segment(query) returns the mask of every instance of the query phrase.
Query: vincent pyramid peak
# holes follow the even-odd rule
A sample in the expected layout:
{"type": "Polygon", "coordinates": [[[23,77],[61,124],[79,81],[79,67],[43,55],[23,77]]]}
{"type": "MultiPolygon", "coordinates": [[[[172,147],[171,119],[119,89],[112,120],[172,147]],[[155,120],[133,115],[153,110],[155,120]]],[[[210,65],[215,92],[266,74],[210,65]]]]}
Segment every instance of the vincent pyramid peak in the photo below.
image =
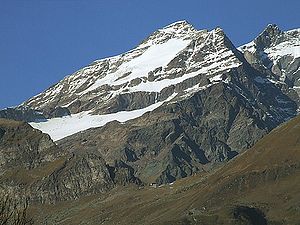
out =
{"type": "Polygon", "coordinates": [[[190,39],[197,35],[199,31],[194,28],[191,24],[186,21],[182,20],[184,21],[179,21],[175,22],[157,30],[153,33],[141,43],[138,47],[138,48],[142,48],[150,46],[154,44],[160,44],[164,43],[173,38],[180,39],[190,39]]]}
{"type": "Polygon", "coordinates": [[[186,20],[181,20],[177,21],[167,25],[163,28],[161,29],[173,28],[177,28],[190,27],[194,27],[186,20]]]}
{"type": "Polygon", "coordinates": [[[295,29],[286,31],[282,31],[276,24],[269,24],[254,40],[238,48],[244,53],[245,59],[256,69],[266,74],[267,80],[277,85],[288,85],[288,90],[287,95],[293,99],[299,107],[300,105],[300,67],[300,29],[295,29]]]}

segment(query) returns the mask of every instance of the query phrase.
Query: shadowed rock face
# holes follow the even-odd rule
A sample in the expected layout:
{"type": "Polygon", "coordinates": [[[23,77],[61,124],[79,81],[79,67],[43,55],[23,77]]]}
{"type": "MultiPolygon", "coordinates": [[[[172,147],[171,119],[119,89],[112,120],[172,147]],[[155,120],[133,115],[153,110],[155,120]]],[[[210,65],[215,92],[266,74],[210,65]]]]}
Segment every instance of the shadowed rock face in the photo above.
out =
{"type": "Polygon", "coordinates": [[[34,184],[31,188],[33,193],[37,193],[36,196],[37,200],[44,202],[54,202],[64,200],[72,199],[76,199],[82,196],[97,193],[105,192],[113,187],[113,181],[110,176],[108,169],[104,161],[99,154],[94,154],[90,152],[87,152],[82,154],[75,154],[71,156],[59,167],[54,169],[56,170],[48,176],[34,184]]]}
{"type": "Polygon", "coordinates": [[[255,40],[256,45],[258,50],[263,50],[266,48],[272,47],[270,46],[273,44],[277,44],[282,41],[282,39],[281,35],[285,34],[284,33],[284,32],[280,30],[278,26],[274,24],[269,24],[265,29],[255,40]]]}
{"type": "Polygon", "coordinates": [[[233,217],[235,218],[236,222],[240,224],[251,225],[267,225],[267,221],[264,214],[258,209],[250,207],[244,206],[237,206],[233,211],[233,217]]]}
{"type": "Polygon", "coordinates": [[[9,108],[1,110],[0,111],[0,118],[2,118],[20,121],[32,122],[38,120],[43,120],[47,119],[45,117],[40,111],[34,110],[28,107],[17,107],[15,108],[9,108]]]}

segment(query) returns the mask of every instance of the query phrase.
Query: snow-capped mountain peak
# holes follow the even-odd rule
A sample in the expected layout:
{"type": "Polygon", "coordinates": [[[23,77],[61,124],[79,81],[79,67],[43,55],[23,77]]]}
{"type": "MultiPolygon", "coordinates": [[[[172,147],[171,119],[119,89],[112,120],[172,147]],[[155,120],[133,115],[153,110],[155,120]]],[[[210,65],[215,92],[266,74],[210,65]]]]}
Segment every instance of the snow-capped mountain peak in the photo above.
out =
{"type": "MultiPolygon", "coordinates": [[[[56,140],[88,128],[102,125],[121,115],[121,122],[125,121],[123,114],[129,118],[136,118],[128,115],[140,116],[145,112],[152,111],[158,106],[183,100],[190,97],[195,93],[203,91],[217,84],[232,85],[231,89],[241,92],[242,87],[230,84],[232,79],[237,82],[245,76],[232,78],[235,73],[228,75],[233,71],[243,71],[245,63],[241,53],[235,48],[222,29],[218,27],[210,31],[206,30],[197,30],[186,21],[179,21],[157,30],[135,48],[122,54],[112,57],[98,60],[89,65],[66,77],[58,83],[45,91],[23,103],[23,105],[41,111],[48,121],[42,123],[38,122],[31,124],[37,128],[52,135],[56,140]],[[77,123],[76,130],[56,133],[64,122],[66,127],[73,127],[68,123],[77,123]],[[105,123],[101,120],[105,117],[105,123]],[[133,112],[129,115],[127,111],[133,112]],[[64,116],[70,117],[68,120],[64,116]]],[[[259,36],[264,36],[268,40],[275,40],[280,32],[275,26],[271,25],[259,36]]],[[[294,110],[283,112],[278,121],[293,115],[294,110]]],[[[243,98],[249,101],[249,97],[242,93],[243,98]]],[[[258,76],[257,81],[264,80],[258,76]]],[[[244,51],[248,46],[240,48],[244,51]]],[[[273,114],[278,116],[278,111],[273,114]]],[[[259,42],[254,40],[255,45],[259,42]]]]}
{"type": "Polygon", "coordinates": [[[126,110],[138,110],[166,100],[173,94],[180,92],[183,97],[192,88],[193,90],[202,89],[214,83],[224,82],[220,74],[233,68],[239,67],[242,63],[237,55],[237,51],[220,27],[210,31],[204,30],[196,30],[192,25],[185,21],[178,21],[156,31],[135,48],[123,54],[108,58],[98,60],[86,67],[65,78],[55,85],[22,104],[41,111],[48,117],[57,116],[57,108],[64,114],[77,114],[83,112],[100,115],[114,113],[126,110]],[[199,80],[203,80],[203,86],[198,85],[199,80]]]}
{"type": "Polygon", "coordinates": [[[171,85],[174,85],[199,74],[200,72],[212,76],[215,72],[238,66],[240,63],[234,54],[234,48],[221,29],[217,28],[211,31],[203,30],[198,31],[191,25],[185,21],[179,21],[156,31],[138,46],[132,50],[120,55],[96,61],[90,65],[65,78],[57,84],[23,104],[33,107],[37,109],[54,108],[58,106],[70,108],[71,112],[77,113],[84,109],[93,110],[98,106],[85,101],[92,100],[99,106],[123,93],[144,92],[159,92],[171,85]],[[83,101],[85,106],[82,108],[83,101]]]}
{"type": "Polygon", "coordinates": [[[198,31],[190,24],[186,21],[185,20],[181,21],[175,22],[160,29],[159,29],[152,34],[147,38],[140,44],[138,46],[136,49],[139,49],[146,48],[153,45],[158,44],[162,44],[166,42],[171,39],[176,39],[189,40],[196,36],[199,31],[198,31]]]}
{"type": "Polygon", "coordinates": [[[283,32],[275,25],[269,25],[254,41],[238,50],[231,42],[222,29],[218,27],[210,31],[204,30],[197,30],[185,21],[180,21],[157,30],[136,47],[129,51],[116,56],[98,60],[61,80],[60,82],[14,109],[0,110],[0,117],[27,121],[33,127],[47,134],[61,146],[65,147],[66,151],[81,155],[86,153],[103,160],[100,165],[109,165],[110,171],[123,172],[125,167],[140,177],[150,177],[157,183],[171,182],[178,178],[191,175],[198,171],[205,171],[215,165],[230,159],[240,152],[249,148],[263,136],[283,122],[295,116],[300,107],[299,37],[299,29],[283,32]]]}

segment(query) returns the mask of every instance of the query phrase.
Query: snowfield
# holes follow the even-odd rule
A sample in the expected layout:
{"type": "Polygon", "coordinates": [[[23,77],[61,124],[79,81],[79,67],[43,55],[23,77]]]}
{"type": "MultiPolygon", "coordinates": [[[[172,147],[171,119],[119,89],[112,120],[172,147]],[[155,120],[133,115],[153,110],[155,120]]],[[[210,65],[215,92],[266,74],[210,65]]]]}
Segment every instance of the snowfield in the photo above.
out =
{"type": "Polygon", "coordinates": [[[167,65],[174,57],[179,52],[185,48],[190,42],[190,40],[183,40],[175,38],[169,40],[165,43],[155,45],[151,46],[141,55],[133,59],[132,60],[121,65],[116,72],[107,75],[103,78],[98,80],[91,86],[83,92],[81,94],[87,93],[98,88],[99,87],[106,84],[113,85],[120,85],[125,83],[136,78],[141,78],[139,77],[147,76],[149,72],[159,67],[163,67],[167,65]],[[125,73],[130,73],[129,76],[122,77],[125,73]]]}
{"type": "Polygon", "coordinates": [[[91,115],[90,111],[86,111],[75,114],[71,114],[70,116],[64,116],[64,117],[48,119],[47,121],[43,122],[34,122],[28,123],[34,128],[40,130],[44,133],[49,134],[52,140],[56,141],[76,133],[92,128],[104,126],[107,123],[115,120],[121,122],[125,122],[129,120],[137,118],[148,112],[152,111],[160,106],[165,102],[172,100],[178,93],[175,93],[165,100],[151,105],[145,108],[136,110],[128,111],[120,111],[116,113],[101,115],[91,115]]]}

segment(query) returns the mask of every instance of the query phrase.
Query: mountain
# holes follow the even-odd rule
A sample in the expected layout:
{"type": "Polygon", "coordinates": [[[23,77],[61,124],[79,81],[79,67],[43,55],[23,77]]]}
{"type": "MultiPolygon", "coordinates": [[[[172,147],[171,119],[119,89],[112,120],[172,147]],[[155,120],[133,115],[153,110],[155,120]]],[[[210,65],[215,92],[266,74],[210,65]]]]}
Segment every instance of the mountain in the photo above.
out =
{"type": "Polygon", "coordinates": [[[232,225],[290,225],[299,224],[300,218],[299,190],[300,186],[300,118],[299,116],[277,128],[260,140],[251,148],[215,171],[204,174],[200,174],[179,180],[173,183],[157,187],[148,187],[138,188],[131,186],[124,188],[111,190],[107,196],[95,195],[91,197],[73,201],[58,203],[54,205],[34,205],[32,209],[36,216],[36,221],[40,224],[48,223],[61,225],[68,224],[157,224],[171,225],[182,224],[200,224],[213,225],[217,224],[232,225]]]}
{"type": "MultiPolygon", "coordinates": [[[[241,152],[249,148],[265,135],[280,124],[296,115],[299,108],[299,97],[296,84],[291,86],[288,79],[283,80],[260,60],[265,59],[262,52],[268,52],[272,58],[283,42],[286,52],[297,52],[298,35],[294,31],[282,32],[275,26],[270,26],[252,42],[258,47],[243,46],[238,49],[234,46],[221,28],[210,30],[197,30],[186,21],[179,21],[156,31],[135,48],[121,55],[99,60],[67,77],[48,89],[15,108],[0,111],[2,117],[26,120],[32,126],[49,135],[64,152],[95,153],[103,160],[101,167],[111,168],[111,172],[120,168],[127,168],[127,180],[161,184],[166,183],[201,172],[207,171],[231,159],[241,152]],[[249,52],[250,48],[257,49],[249,52]]],[[[274,62],[289,60],[300,62],[297,54],[287,55],[279,54],[274,62]]],[[[284,70],[287,77],[298,76],[294,71],[299,69],[299,64],[292,70],[284,70]]]]}
{"type": "Polygon", "coordinates": [[[271,82],[283,87],[283,91],[293,99],[299,107],[300,101],[299,97],[300,93],[300,68],[299,70],[300,62],[300,29],[296,29],[284,32],[279,29],[277,25],[270,24],[262,33],[251,42],[238,48],[243,52],[246,59],[252,66],[261,71],[267,71],[267,76],[263,79],[258,80],[262,83],[267,82],[271,82]]]}
{"type": "Polygon", "coordinates": [[[283,32],[275,25],[270,25],[250,43],[236,48],[220,27],[212,30],[197,30],[186,21],[179,21],[156,31],[133,49],[121,55],[98,60],[70,75],[43,92],[16,107],[0,110],[0,146],[0,193],[20,201],[30,202],[30,212],[40,224],[116,224],[120,221],[132,224],[296,224],[299,220],[299,116],[293,119],[299,111],[299,29],[283,32]]]}

